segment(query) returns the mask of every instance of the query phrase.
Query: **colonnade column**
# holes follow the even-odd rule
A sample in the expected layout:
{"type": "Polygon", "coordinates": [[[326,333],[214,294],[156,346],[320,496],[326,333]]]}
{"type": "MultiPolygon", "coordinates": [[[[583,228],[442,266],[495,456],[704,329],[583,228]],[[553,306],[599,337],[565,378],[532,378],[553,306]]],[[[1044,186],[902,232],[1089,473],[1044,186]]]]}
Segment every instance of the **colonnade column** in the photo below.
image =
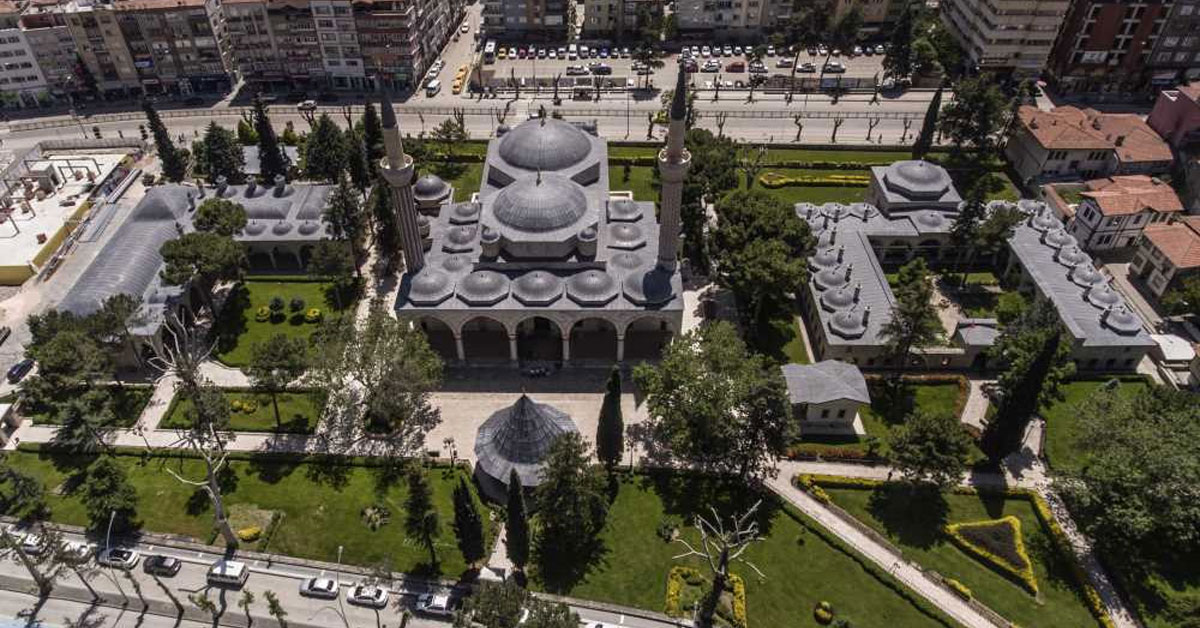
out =
{"type": "Polygon", "coordinates": [[[463,341],[461,333],[455,333],[454,336],[457,359],[460,361],[465,361],[465,353],[463,341]]]}
{"type": "Polygon", "coordinates": [[[623,362],[625,358],[624,357],[625,352],[624,335],[619,333],[617,336],[617,362],[623,362]]]}
{"type": "Polygon", "coordinates": [[[508,338],[509,340],[509,345],[510,361],[514,364],[518,362],[518,355],[517,334],[509,334],[508,338]]]}

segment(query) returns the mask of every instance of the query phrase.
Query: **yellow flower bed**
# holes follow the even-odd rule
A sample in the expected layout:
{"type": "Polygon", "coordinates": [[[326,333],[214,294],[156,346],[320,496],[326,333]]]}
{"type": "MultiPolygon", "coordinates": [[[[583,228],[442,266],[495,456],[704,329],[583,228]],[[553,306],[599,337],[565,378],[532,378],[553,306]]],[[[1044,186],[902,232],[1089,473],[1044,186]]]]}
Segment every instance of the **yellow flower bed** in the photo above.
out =
{"type": "Polygon", "coordinates": [[[1014,516],[1010,515],[994,520],[968,522],[945,525],[944,531],[954,544],[968,554],[979,559],[1003,574],[1013,579],[1033,595],[1038,594],[1038,584],[1028,555],[1023,540],[1020,520],[1014,516]],[[1012,535],[1013,551],[1024,564],[1015,564],[1010,560],[997,554],[990,549],[976,542],[964,535],[964,531],[995,526],[1008,527],[1012,535]]]}
{"type": "Polygon", "coordinates": [[[758,177],[758,180],[763,187],[770,189],[775,189],[792,186],[818,186],[841,187],[868,187],[870,178],[862,175],[844,175],[838,174],[818,176],[808,176],[804,175],[790,176],[774,172],[766,172],[758,177]]]}

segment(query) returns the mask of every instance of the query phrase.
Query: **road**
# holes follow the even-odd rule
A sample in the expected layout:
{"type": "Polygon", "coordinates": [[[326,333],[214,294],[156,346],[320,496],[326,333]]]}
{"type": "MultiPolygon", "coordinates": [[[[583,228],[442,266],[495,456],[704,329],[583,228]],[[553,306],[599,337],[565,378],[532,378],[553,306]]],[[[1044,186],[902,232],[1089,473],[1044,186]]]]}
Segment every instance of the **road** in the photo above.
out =
{"type": "MultiPolygon", "coordinates": [[[[412,609],[418,594],[434,590],[449,592],[450,588],[399,578],[388,583],[390,594],[386,608],[376,610],[349,604],[342,595],[338,600],[319,600],[299,595],[301,580],[315,576],[334,578],[344,591],[365,577],[351,568],[339,570],[338,565],[280,557],[263,558],[260,554],[236,559],[246,561],[251,573],[241,590],[212,587],[205,581],[208,567],[221,557],[220,552],[177,544],[148,542],[133,546],[143,555],[158,554],[177,557],[184,565],[174,577],[156,577],[145,574],[139,565],[128,574],[138,581],[145,603],[138,597],[135,587],[116,570],[97,567],[84,584],[78,575],[69,572],[58,580],[50,602],[39,609],[38,616],[52,625],[60,617],[88,619],[97,623],[77,624],[97,627],[174,625],[180,614],[170,595],[184,606],[182,626],[214,625],[247,626],[245,611],[238,604],[244,590],[252,591],[256,600],[247,609],[255,625],[275,625],[265,600],[265,591],[273,591],[287,614],[288,624],[297,628],[349,626],[398,626],[404,609],[412,609]],[[219,607],[214,617],[190,603],[188,595],[205,595],[219,607]],[[102,599],[95,606],[88,585],[102,599]],[[146,623],[138,619],[145,607],[146,623]]],[[[15,557],[9,554],[0,559],[5,567],[0,575],[0,628],[4,628],[3,618],[25,618],[38,600],[20,591],[32,588],[34,582],[15,557]]],[[[573,606],[583,620],[633,628],[663,628],[676,623],[655,619],[652,612],[642,618],[592,607],[573,606]]],[[[417,628],[444,628],[449,622],[441,618],[416,615],[407,625],[417,628]]],[[[63,535],[69,541],[87,540],[76,533],[63,535]]]]}

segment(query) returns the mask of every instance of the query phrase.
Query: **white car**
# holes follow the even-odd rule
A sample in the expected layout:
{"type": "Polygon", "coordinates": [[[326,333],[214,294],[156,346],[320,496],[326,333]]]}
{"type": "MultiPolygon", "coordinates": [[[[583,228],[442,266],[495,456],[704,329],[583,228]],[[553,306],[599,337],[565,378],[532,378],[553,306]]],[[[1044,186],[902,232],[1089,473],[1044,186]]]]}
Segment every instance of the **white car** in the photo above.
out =
{"type": "Polygon", "coordinates": [[[464,22],[460,28],[460,32],[464,34],[468,33],[470,29],[469,23],[465,22],[464,22]]]}
{"type": "Polygon", "coordinates": [[[338,583],[332,579],[312,577],[302,581],[300,585],[299,592],[301,596],[325,599],[336,599],[338,595],[338,583]]]}
{"type": "Polygon", "coordinates": [[[767,56],[772,57],[776,56],[776,49],[773,45],[769,45],[767,49],[767,56]]]}
{"type": "Polygon", "coordinates": [[[886,50],[884,46],[881,44],[882,45],[877,45],[875,48],[875,53],[878,54],[885,54],[886,50]]]}
{"type": "MultiPolygon", "coordinates": [[[[548,50],[548,57],[551,59],[555,59],[557,58],[557,54],[556,49],[552,48],[548,50]]],[[[540,59],[540,55],[539,53],[539,57],[540,59]]]]}
{"type": "Polygon", "coordinates": [[[27,554],[33,556],[38,556],[45,552],[46,548],[45,539],[39,535],[31,532],[24,535],[20,542],[22,550],[27,554]]]}
{"type": "Polygon", "coordinates": [[[85,562],[92,557],[94,548],[85,542],[71,541],[63,544],[62,549],[65,556],[74,561],[81,562],[85,562]]]}
{"type": "Polygon", "coordinates": [[[722,50],[722,56],[728,57],[733,55],[733,47],[727,44],[722,50]]]}
{"type": "Polygon", "coordinates": [[[317,105],[316,100],[305,100],[297,104],[297,111],[314,111],[317,109],[317,105]]]}
{"type": "Polygon", "coordinates": [[[97,562],[104,566],[126,570],[129,570],[136,566],[140,559],[140,555],[137,551],[129,549],[116,547],[109,547],[102,551],[97,558],[97,562]]]}
{"type": "Polygon", "coordinates": [[[347,601],[353,604],[374,608],[383,608],[387,605],[389,594],[387,590],[376,585],[358,584],[351,588],[347,595],[347,601]]]}
{"type": "Polygon", "coordinates": [[[448,594],[423,594],[418,597],[416,605],[416,610],[421,613],[440,616],[450,616],[453,612],[448,594]]]}

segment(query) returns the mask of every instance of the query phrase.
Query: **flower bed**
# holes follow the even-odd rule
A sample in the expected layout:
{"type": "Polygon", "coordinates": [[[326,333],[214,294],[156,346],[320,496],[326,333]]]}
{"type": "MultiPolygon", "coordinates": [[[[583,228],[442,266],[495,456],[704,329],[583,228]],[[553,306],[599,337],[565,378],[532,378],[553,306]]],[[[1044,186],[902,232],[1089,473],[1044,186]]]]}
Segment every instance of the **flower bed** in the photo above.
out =
{"type": "Polygon", "coordinates": [[[1008,516],[999,519],[946,525],[943,530],[957,547],[1019,584],[1032,594],[1038,595],[1038,585],[1022,538],[1019,518],[1008,516]]]}
{"type": "MultiPolygon", "coordinates": [[[[668,617],[682,618],[689,617],[697,604],[702,603],[703,597],[708,594],[709,581],[697,568],[678,565],[669,570],[664,612],[668,617]]],[[[734,628],[746,628],[748,622],[746,611],[746,591],[743,579],[736,574],[730,574],[727,589],[731,595],[728,607],[718,604],[717,611],[718,617],[734,628]]]]}
{"type": "Polygon", "coordinates": [[[802,176],[789,176],[773,172],[766,172],[758,177],[758,180],[763,187],[770,189],[776,189],[789,186],[865,187],[869,186],[869,178],[859,175],[833,175],[816,177],[802,176]]]}

